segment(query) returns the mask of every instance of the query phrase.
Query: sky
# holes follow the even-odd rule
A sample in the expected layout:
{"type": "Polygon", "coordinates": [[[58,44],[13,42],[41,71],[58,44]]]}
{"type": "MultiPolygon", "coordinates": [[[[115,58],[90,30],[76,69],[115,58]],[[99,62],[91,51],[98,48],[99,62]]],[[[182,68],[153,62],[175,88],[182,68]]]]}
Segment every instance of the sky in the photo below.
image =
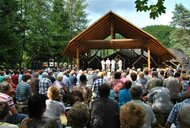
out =
{"type": "MultiPolygon", "coordinates": [[[[137,12],[135,6],[134,0],[86,0],[86,1],[88,5],[86,9],[86,11],[88,15],[87,17],[89,21],[89,25],[90,25],[103,16],[110,11],[111,11],[122,17],[126,20],[135,25],[141,28],[152,25],[169,25],[172,20],[173,12],[176,4],[181,4],[186,7],[184,8],[190,9],[190,0],[165,0],[164,6],[166,7],[166,13],[163,14],[154,20],[149,18],[149,12],[137,12]]],[[[157,0],[149,0],[151,3],[155,4],[157,0]]]]}

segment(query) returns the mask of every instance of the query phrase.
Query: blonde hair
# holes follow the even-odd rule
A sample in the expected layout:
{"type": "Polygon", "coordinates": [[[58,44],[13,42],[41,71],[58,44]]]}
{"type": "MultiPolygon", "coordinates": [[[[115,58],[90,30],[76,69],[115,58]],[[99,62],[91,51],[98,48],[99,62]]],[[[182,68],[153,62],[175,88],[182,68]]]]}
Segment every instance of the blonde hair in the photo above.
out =
{"type": "Polygon", "coordinates": [[[60,91],[57,87],[53,86],[50,86],[48,89],[47,95],[49,99],[55,100],[59,98],[60,92],[60,91]]]}
{"type": "Polygon", "coordinates": [[[145,119],[146,113],[144,108],[136,103],[130,102],[129,102],[125,104],[121,107],[120,112],[120,119],[121,127],[124,128],[141,128],[143,125],[145,121],[145,119]]]}

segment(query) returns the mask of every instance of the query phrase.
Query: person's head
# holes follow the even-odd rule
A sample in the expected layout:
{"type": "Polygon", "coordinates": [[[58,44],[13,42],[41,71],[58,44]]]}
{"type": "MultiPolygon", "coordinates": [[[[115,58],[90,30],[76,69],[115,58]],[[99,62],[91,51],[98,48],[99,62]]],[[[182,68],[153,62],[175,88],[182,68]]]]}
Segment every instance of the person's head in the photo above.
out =
{"type": "Polygon", "coordinates": [[[42,75],[43,79],[44,78],[48,77],[48,73],[47,72],[43,72],[42,75]]]}
{"type": "Polygon", "coordinates": [[[121,77],[121,72],[115,72],[114,75],[114,79],[120,79],[121,77]]]}
{"type": "Polygon", "coordinates": [[[120,76],[125,78],[127,76],[126,72],[122,72],[121,74],[122,75],[120,76]]]}
{"type": "Polygon", "coordinates": [[[83,102],[84,100],[83,94],[81,90],[76,89],[72,91],[71,96],[71,98],[72,102],[71,100],[72,103],[70,104],[74,104],[76,102],[83,102]]]}
{"type": "Polygon", "coordinates": [[[9,107],[7,102],[0,102],[0,121],[5,119],[7,116],[9,112],[9,107]]]}
{"type": "Polygon", "coordinates": [[[44,112],[45,112],[46,106],[46,97],[44,95],[36,94],[38,95],[34,95],[29,98],[28,103],[28,114],[30,118],[34,118],[38,119],[42,117],[44,112]]]}
{"type": "Polygon", "coordinates": [[[4,77],[4,81],[11,83],[12,81],[11,76],[9,75],[5,75],[4,77]]]}
{"type": "Polygon", "coordinates": [[[126,80],[125,85],[124,83],[124,88],[129,89],[131,88],[132,82],[131,80],[126,80]]]}
{"type": "Polygon", "coordinates": [[[22,76],[22,80],[25,82],[27,82],[31,77],[31,75],[29,74],[25,74],[22,76]]]}
{"type": "Polygon", "coordinates": [[[50,86],[48,89],[47,93],[47,97],[50,99],[55,100],[59,99],[60,94],[60,90],[55,86],[50,86]]]}
{"type": "Polygon", "coordinates": [[[163,86],[163,81],[159,79],[159,80],[156,81],[156,86],[163,86]]]}
{"type": "Polygon", "coordinates": [[[188,104],[187,104],[183,106],[182,107],[179,112],[178,115],[178,119],[180,124],[180,128],[190,128],[190,120],[189,122],[190,116],[190,110],[189,112],[190,108],[190,105],[188,104]]]}
{"type": "Polygon", "coordinates": [[[9,83],[5,81],[3,81],[0,85],[0,92],[7,94],[9,94],[10,88],[11,87],[10,83],[9,83]]]}
{"type": "Polygon", "coordinates": [[[100,97],[103,97],[107,98],[109,96],[110,92],[110,86],[106,83],[104,83],[100,86],[99,86],[98,90],[100,97]]]}
{"type": "Polygon", "coordinates": [[[139,72],[138,76],[139,74],[139,78],[144,78],[144,73],[143,72],[139,72]]]}
{"type": "Polygon", "coordinates": [[[97,74],[98,78],[103,78],[103,72],[100,72],[97,74]]]}
{"type": "Polygon", "coordinates": [[[63,79],[63,75],[62,74],[58,74],[56,78],[57,81],[62,81],[63,79]]]}
{"type": "Polygon", "coordinates": [[[145,75],[148,75],[149,71],[149,68],[147,67],[145,67],[143,71],[145,75]]]}
{"type": "Polygon", "coordinates": [[[68,124],[72,126],[72,128],[84,128],[88,122],[90,118],[90,115],[88,109],[86,105],[80,102],[76,102],[68,112],[67,118],[68,122],[68,124]]]}
{"type": "Polygon", "coordinates": [[[137,73],[135,72],[131,72],[130,76],[132,80],[132,81],[136,81],[137,77],[137,73]]]}
{"type": "Polygon", "coordinates": [[[173,71],[169,70],[167,73],[167,77],[173,76],[173,71]]]}
{"type": "Polygon", "coordinates": [[[130,89],[131,98],[135,100],[140,100],[142,95],[142,87],[140,86],[132,86],[130,89]]]}
{"type": "Polygon", "coordinates": [[[145,121],[146,113],[145,109],[141,106],[136,103],[130,102],[129,102],[125,104],[121,107],[120,112],[120,119],[121,127],[124,128],[141,128],[143,125],[145,121]]]}
{"type": "Polygon", "coordinates": [[[82,74],[80,77],[80,82],[84,83],[87,82],[87,78],[85,74],[82,74]]]}
{"type": "Polygon", "coordinates": [[[175,74],[175,78],[179,78],[181,75],[181,73],[180,72],[176,72],[175,74]]]}
{"type": "Polygon", "coordinates": [[[189,80],[189,76],[186,74],[182,74],[182,80],[189,80]]]}
{"type": "Polygon", "coordinates": [[[153,71],[152,73],[152,77],[158,77],[158,72],[157,71],[153,71]]]}

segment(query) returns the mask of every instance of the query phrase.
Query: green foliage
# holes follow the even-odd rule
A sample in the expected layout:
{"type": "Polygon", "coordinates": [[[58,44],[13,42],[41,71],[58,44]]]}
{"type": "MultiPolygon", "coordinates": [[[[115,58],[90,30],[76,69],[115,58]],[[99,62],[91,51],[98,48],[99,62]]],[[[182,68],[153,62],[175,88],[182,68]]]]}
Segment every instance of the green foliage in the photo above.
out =
{"type": "Polygon", "coordinates": [[[176,48],[184,50],[185,53],[190,56],[189,47],[190,49],[190,10],[186,9],[182,4],[176,4],[174,12],[173,11],[174,16],[172,17],[173,21],[172,20],[172,25],[177,27],[177,29],[172,32],[170,38],[173,44],[174,44],[173,47],[176,48]]]}
{"type": "Polygon", "coordinates": [[[173,46],[173,45],[170,40],[170,36],[171,32],[175,30],[175,29],[176,28],[165,25],[151,25],[153,26],[148,26],[143,28],[143,30],[149,33],[155,37],[165,46],[169,48],[173,46]]]}
{"type": "Polygon", "coordinates": [[[86,26],[88,22],[86,18],[87,15],[84,10],[86,7],[85,0],[79,0],[75,1],[71,0],[1,0],[0,3],[0,48],[0,66],[4,64],[10,67],[27,64],[23,66],[31,66],[32,63],[36,61],[41,62],[47,61],[51,58],[56,58],[56,61],[61,61],[62,59],[61,53],[69,40],[74,36],[83,30],[86,26]]]}
{"type": "Polygon", "coordinates": [[[150,18],[156,19],[154,18],[158,17],[163,13],[165,13],[166,7],[164,5],[165,0],[157,0],[157,3],[155,4],[149,4],[148,1],[150,0],[136,0],[135,2],[136,6],[136,10],[139,11],[143,11],[147,12],[145,11],[150,11],[150,18]]]}
{"type": "Polygon", "coordinates": [[[20,23],[17,20],[18,2],[14,0],[1,0],[0,3],[0,66],[9,67],[11,67],[16,66],[16,65],[19,61],[19,45],[20,35],[18,26],[16,26],[20,23]]]}

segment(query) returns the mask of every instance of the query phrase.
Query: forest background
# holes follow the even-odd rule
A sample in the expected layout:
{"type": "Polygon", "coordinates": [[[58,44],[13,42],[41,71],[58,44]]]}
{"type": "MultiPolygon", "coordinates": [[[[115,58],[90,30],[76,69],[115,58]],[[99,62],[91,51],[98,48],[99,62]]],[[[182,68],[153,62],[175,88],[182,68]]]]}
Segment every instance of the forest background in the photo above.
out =
{"type": "MultiPolygon", "coordinates": [[[[61,55],[65,47],[70,40],[87,27],[89,22],[87,18],[87,14],[85,10],[88,5],[85,0],[0,0],[0,66],[6,68],[31,67],[36,63],[47,62],[51,59],[53,59],[57,62],[63,62],[67,59],[61,55]]],[[[181,4],[176,4],[173,14],[172,21],[170,25],[155,25],[147,26],[142,29],[156,37],[165,47],[170,48],[176,48],[184,51],[186,55],[190,56],[190,10],[186,8],[181,4]]],[[[150,18],[155,18],[164,13],[165,9],[164,4],[164,0],[158,0],[157,4],[148,6],[146,4],[146,0],[135,0],[137,11],[145,11],[150,10],[150,18]]]]}

